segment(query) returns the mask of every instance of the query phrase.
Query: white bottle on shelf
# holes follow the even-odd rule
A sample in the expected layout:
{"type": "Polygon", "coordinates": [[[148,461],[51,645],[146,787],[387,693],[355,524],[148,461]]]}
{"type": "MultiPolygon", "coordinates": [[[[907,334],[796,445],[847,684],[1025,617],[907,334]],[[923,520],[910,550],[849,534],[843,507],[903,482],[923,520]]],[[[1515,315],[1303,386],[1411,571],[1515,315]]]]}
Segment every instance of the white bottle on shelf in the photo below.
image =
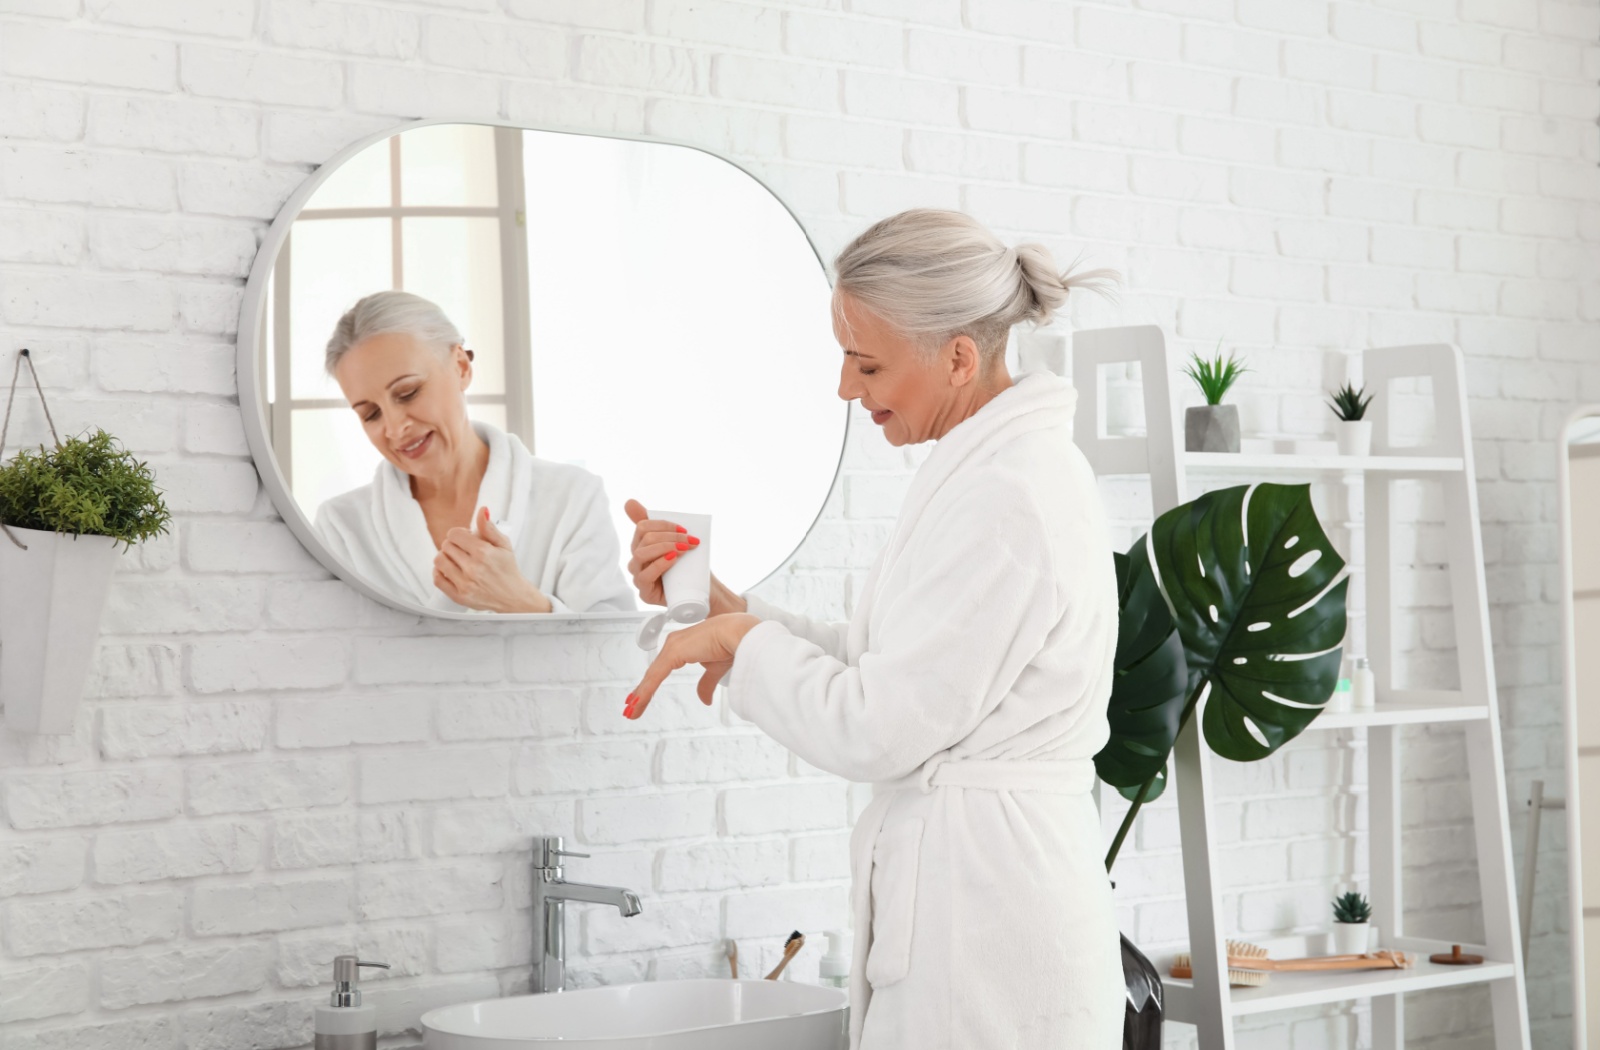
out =
{"type": "Polygon", "coordinates": [[[1375,678],[1367,657],[1354,657],[1351,678],[1351,706],[1355,711],[1370,711],[1374,709],[1376,696],[1375,678]]]}

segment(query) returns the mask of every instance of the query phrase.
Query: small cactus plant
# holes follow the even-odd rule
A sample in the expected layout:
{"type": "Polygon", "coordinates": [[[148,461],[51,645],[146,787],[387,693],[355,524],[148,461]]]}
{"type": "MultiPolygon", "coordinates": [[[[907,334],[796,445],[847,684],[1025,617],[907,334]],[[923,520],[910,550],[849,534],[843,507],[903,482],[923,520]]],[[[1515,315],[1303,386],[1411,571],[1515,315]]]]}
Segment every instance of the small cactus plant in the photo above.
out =
{"type": "Polygon", "coordinates": [[[1357,924],[1367,922],[1371,915],[1371,907],[1366,897],[1358,892],[1347,892],[1334,899],[1332,903],[1332,907],[1335,921],[1341,923],[1357,924]]]}

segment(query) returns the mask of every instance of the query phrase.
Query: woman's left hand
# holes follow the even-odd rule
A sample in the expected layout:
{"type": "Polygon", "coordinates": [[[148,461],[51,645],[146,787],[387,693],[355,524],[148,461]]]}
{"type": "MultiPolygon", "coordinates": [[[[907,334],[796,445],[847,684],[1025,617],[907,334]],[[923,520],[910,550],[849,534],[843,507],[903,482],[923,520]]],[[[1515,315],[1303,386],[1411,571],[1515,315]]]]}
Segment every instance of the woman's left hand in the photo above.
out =
{"type": "Polygon", "coordinates": [[[523,577],[517,564],[511,541],[494,526],[485,507],[476,516],[477,529],[453,528],[447,534],[434,563],[433,583],[450,599],[472,609],[502,613],[551,612],[553,608],[549,598],[523,577]]]}
{"type": "Polygon", "coordinates": [[[624,715],[631,720],[641,716],[659,687],[671,672],[693,663],[703,665],[705,670],[698,683],[697,694],[705,705],[712,704],[716,686],[731,668],[735,653],[744,636],[762,621],[757,617],[746,613],[731,613],[711,617],[698,624],[670,633],[663,644],[661,651],[651,663],[637,689],[629,695],[624,715]]]}

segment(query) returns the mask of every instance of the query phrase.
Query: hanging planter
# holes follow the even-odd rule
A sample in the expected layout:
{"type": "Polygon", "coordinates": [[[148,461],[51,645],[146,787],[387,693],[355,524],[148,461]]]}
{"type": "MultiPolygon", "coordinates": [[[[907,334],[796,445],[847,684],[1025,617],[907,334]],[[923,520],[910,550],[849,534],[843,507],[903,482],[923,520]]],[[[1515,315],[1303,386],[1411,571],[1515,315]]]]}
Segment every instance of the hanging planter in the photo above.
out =
{"type": "MultiPolygon", "coordinates": [[[[70,733],[92,659],[119,544],[125,547],[165,532],[171,517],[147,467],[126,452],[103,429],[62,442],[45,407],[55,447],[23,450],[0,468],[0,615],[0,699],[8,726],[15,731],[50,734],[70,733]]],[[[22,362],[26,359],[42,403],[43,395],[27,349],[19,353],[0,437],[2,453],[22,362]]]]}

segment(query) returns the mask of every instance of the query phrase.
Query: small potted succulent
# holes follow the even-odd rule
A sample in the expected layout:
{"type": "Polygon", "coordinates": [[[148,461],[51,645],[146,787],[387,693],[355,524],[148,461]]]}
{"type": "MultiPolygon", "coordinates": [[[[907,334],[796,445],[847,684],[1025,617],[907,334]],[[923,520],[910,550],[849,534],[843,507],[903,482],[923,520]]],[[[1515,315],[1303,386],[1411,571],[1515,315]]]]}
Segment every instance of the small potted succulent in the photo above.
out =
{"type": "Polygon", "coordinates": [[[1368,921],[1371,915],[1371,908],[1366,896],[1356,892],[1346,892],[1333,900],[1332,905],[1334,920],[1332,931],[1332,950],[1335,955],[1364,954],[1368,951],[1369,937],[1368,921]]]}
{"type": "Polygon", "coordinates": [[[1185,409],[1185,449],[1191,452],[1238,452],[1240,448],[1240,431],[1237,405],[1222,405],[1222,398],[1243,373],[1249,370],[1231,352],[1225,360],[1221,354],[1219,341],[1217,354],[1211,359],[1202,358],[1198,353],[1191,355],[1191,361],[1184,371],[1195,383],[1205,398],[1206,404],[1185,409]]]}
{"type": "Polygon", "coordinates": [[[171,518],[148,466],[134,459],[103,429],[47,447],[24,449],[0,467],[0,680],[0,701],[11,729],[35,733],[69,733],[92,659],[117,550],[165,532],[171,518]]]}
{"type": "Polygon", "coordinates": [[[1364,387],[1354,387],[1347,382],[1342,388],[1331,395],[1329,405],[1337,417],[1336,428],[1340,454],[1350,456],[1370,456],[1372,437],[1372,421],[1364,418],[1366,410],[1374,396],[1365,394],[1364,387]]]}

